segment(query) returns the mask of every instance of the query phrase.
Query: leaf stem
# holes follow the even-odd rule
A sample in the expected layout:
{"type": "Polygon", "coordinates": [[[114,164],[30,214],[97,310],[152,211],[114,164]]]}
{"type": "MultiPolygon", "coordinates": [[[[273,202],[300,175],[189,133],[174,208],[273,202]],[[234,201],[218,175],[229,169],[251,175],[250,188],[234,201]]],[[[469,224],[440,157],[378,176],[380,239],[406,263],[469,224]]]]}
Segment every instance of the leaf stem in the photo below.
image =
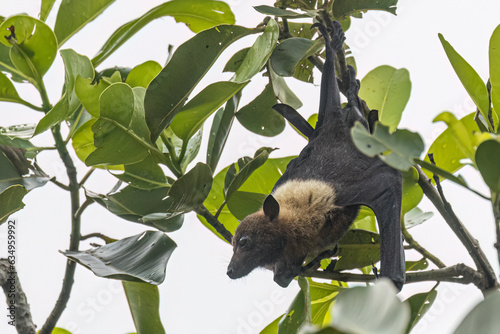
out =
{"type": "Polygon", "coordinates": [[[411,247],[411,248],[415,250],[432,262],[439,268],[445,268],[446,266],[443,262],[434,255],[431,253],[418,243],[408,231],[406,227],[402,223],[402,232],[405,240],[411,247]]]}
{"type": "Polygon", "coordinates": [[[198,214],[204,217],[209,224],[214,228],[216,232],[220,234],[227,242],[231,244],[232,242],[232,236],[231,232],[228,231],[225,226],[220,223],[216,217],[212,215],[206,207],[202,205],[201,205],[194,211],[198,214]]]}
{"type": "Polygon", "coordinates": [[[50,182],[54,183],[55,185],[64,190],[69,191],[69,186],[66,185],[58,181],[57,181],[55,177],[54,177],[50,179],[50,182]]]}
{"type": "Polygon", "coordinates": [[[498,193],[492,193],[492,203],[493,211],[495,222],[495,227],[497,236],[497,240],[494,246],[497,250],[497,255],[500,265],[500,194],[498,193]]]}
{"type": "Polygon", "coordinates": [[[93,167],[84,175],[84,176],[79,183],[79,187],[81,188],[92,174],[95,170],[97,168],[93,167]]]}
{"type": "Polygon", "coordinates": [[[24,100],[20,98],[18,100],[12,101],[14,102],[18,102],[18,103],[28,107],[34,110],[44,112],[44,108],[36,106],[27,101],[24,100]]]}

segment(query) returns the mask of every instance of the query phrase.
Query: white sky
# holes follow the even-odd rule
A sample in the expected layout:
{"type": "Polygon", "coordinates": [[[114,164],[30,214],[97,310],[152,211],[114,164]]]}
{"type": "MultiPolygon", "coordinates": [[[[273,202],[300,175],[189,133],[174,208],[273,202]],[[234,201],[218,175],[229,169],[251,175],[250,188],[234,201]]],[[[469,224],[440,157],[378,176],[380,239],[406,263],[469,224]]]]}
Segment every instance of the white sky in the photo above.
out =
{"type": "MultiPolygon", "coordinates": [[[[441,124],[431,124],[432,119],[439,113],[448,109],[460,117],[474,110],[473,106],[446,58],[437,36],[439,31],[477,71],[484,80],[488,77],[488,44],[491,33],[499,23],[500,2],[493,0],[473,1],[457,0],[399,0],[398,17],[380,12],[371,12],[362,20],[355,20],[347,34],[347,42],[353,49],[360,79],[373,68],[385,64],[409,69],[412,82],[412,94],[400,126],[419,132],[428,146],[445,127],[441,124]]],[[[188,214],[181,230],[168,234],[179,244],[169,263],[165,282],[159,287],[161,302],[160,314],[167,333],[206,333],[210,334],[257,333],[286,309],[299,289],[295,282],[285,290],[273,283],[271,271],[259,270],[238,281],[232,281],[224,274],[233,250],[201,225],[193,214],[188,214]]],[[[28,297],[35,323],[42,326],[57,298],[64,273],[66,258],[57,251],[67,249],[69,241],[69,196],[51,183],[42,188],[34,190],[25,198],[26,208],[15,214],[18,224],[18,271],[23,288],[28,297]]],[[[73,293],[58,325],[79,334],[104,333],[127,333],[135,330],[122,289],[117,281],[98,278],[85,268],[78,266],[73,293]]],[[[178,46],[194,34],[168,17],[154,21],[123,46],[100,67],[133,66],[152,59],[164,65],[168,43],[178,46]]],[[[134,1],[122,0],[116,2],[97,19],[66,43],[63,48],[71,48],[91,58],[116,28],[161,3],[157,0],[134,1]]],[[[442,283],[435,305],[413,333],[450,333],[467,312],[481,299],[481,294],[473,287],[442,283]]],[[[489,203],[445,181],[445,191],[457,214],[480,243],[496,270],[499,264],[493,245],[495,237],[492,213],[489,203]]],[[[305,143],[289,126],[278,138],[265,138],[251,134],[236,122],[218,168],[222,168],[243,155],[251,155],[261,146],[279,147],[272,157],[295,155],[305,143]]],[[[410,231],[417,240],[449,265],[463,262],[473,267],[473,262],[443,220],[437,216],[410,231]]],[[[115,238],[122,238],[141,233],[145,228],[141,225],[121,220],[98,205],[91,205],[83,215],[82,234],[100,232],[115,238]]],[[[228,0],[239,24],[252,28],[264,17],[253,10],[252,5],[265,4],[272,5],[275,0],[228,0]]],[[[41,114],[14,104],[0,103],[0,126],[38,121],[41,114]]],[[[307,117],[318,109],[319,87],[292,80],[287,81],[305,105],[299,111],[307,117]]],[[[251,44],[256,37],[252,36],[242,40],[226,51],[199,86],[230,78],[231,74],[220,74],[224,64],[234,52],[251,44]]],[[[24,12],[36,17],[39,12],[39,0],[0,0],[0,15],[7,16],[24,12]]],[[[51,102],[55,104],[59,98],[64,77],[62,61],[59,56],[45,78],[51,102]]],[[[55,152],[39,155],[39,163],[45,171],[61,180],[66,179],[63,167],[55,152]]],[[[89,189],[105,193],[116,181],[104,172],[97,172],[88,182],[89,189]]],[[[262,90],[267,79],[256,78],[245,91],[242,107],[262,90]]],[[[470,185],[484,193],[489,193],[475,170],[465,169],[463,173],[470,185]]],[[[40,97],[27,85],[16,85],[21,97],[35,104],[40,104],[40,97]]],[[[399,295],[403,299],[419,291],[429,291],[433,283],[407,285],[399,295]]],[[[51,135],[43,134],[33,140],[38,145],[51,145],[51,135]]],[[[15,333],[2,315],[0,333],[15,333]]],[[[6,223],[0,227],[0,245],[4,245],[6,228],[6,223]]],[[[433,210],[432,205],[425,201],[420,205],[425,211],[433,210]]],[[[80,177],[85,173],[86,167],[80,162],[78,169],[80,177]]],[[[56,11],[49,16],[48,25],[54,25],[56,11]]],[[[206,137],[198,159],[204,160],[206,137]]],[[[0,246],[0,256],[5,256],[6,247],[0,246]]],[[[419,259],[419,255],[407,254],[409,259],[419,259]]],[[[82,242],[81,249],[89,248],[88,242],[82,242]]]]}

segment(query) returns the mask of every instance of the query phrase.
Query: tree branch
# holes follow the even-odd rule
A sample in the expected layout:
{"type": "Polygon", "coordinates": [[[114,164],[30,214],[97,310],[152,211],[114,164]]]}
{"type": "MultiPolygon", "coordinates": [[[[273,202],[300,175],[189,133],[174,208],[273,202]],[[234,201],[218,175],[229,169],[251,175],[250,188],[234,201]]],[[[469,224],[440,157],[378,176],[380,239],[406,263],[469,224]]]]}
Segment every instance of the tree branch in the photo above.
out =
{"type": "MultiPolygon", "coordinates": [[[[406,283],[413,283],[426,281],[449,282],[464,284],[474,283],[479,289],[484,290],[487,288],[488,282],[484,275],[463,264],[457,264],[449,267],[425,271],[411,272],[406,274],[406,283]]],[[[301,273],[301,276],[311,277],[348,282],[367,282],[374,281],[377,277],[374,275],[358,274],[338,272],[333,272],[309,270],[301,273]]]]}
{"type": "Polygon", "coordinates": [[[500,264],[500,195],[497,193],[493,193],[492,191],[492,203],[493,211],[495,222],[495,226],[497,238],[497,240],[494,246],[497,250],[497,256],[500,264]]]}
{"type": "Polygon", "coordinates": [[[418,183],[424,193],[429,199],[440,213],[452,230],[457,236],[462,244],[466,247],[478,270],[483,273],[487,281],[487,283],[482,290],[493,288],[498,288],[498,284],[495,273],[487,259],[478,242],[470,233],[461,222],[452,210],[451,206],[440,194],[434,187],[429,179],[418,165],[414,167],[418,170],[419,178],[418,183]]]}
{"type": "Polygon", "coordinates": [[[33,322],[27,298],[23,291],[14,265],[11,265],[7,259],[0,259],[0,284],[6,296],[7,306],[8,311],[7,316],[8,321],[15,325],[17,332],[21,334],[36,334],[36,327],[33,322]]]}
{"type": "MultiPolygon", "coordinates": [[[[76,169],[70,156],[60,132],[60,125],[56,125],[52,130],[53,135],[59,155],[65,166],[69,180],[69,188],[71,200],[71,222],[72,224],[69,250],[73,251],[77,251],[79,247],[80,237],[80,218],[81,214],[80,207],[79,191],[80,187],[78,182],[76,169]]],[[[42,334],[50,334],[54,328],[62,313],[66,307],[74,281],[74,276],[76,268],[76,263],[68,259],[66,265],[66,269],[62,287],[60,294],[53,309],[39,333],[42,334]]]]}
{"type": "Polygon", "coordinates": [[[212,215],[205,206],[201,205],[194,211],[198,214],[204,217],[206,220],[215,230],[218,233],[227,241],[231,244],[232,242],[232,234],[225,227],[225,226],[220,223],[215,216],[212,215]]]}
{"type": "Polygon", "coordinates": [[[431,253],[418,243],[408,231],[404,225],[403,223],[402,225],[402,232],[405,240],[411,247],[411,248],[415,250],[435,264],[438,268],[443,268],[447,266],[439,259],[434,255],[431,253]]]}

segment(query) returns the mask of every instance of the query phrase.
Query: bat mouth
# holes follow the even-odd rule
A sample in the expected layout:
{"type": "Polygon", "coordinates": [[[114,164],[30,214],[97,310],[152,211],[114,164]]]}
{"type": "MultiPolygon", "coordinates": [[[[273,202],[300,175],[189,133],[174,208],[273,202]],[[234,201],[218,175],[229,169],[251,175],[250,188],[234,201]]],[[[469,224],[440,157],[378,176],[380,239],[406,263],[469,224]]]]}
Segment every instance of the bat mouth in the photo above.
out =
{"type": "Polygon", "coordinates": [[[253,268],[247,269],[249,268],[235,268],[235,266],[231,263],[230,263],[227,270],[227,276],[232,279],[238,279],[243,277],[249,274],[253,269],[253,268]]]}

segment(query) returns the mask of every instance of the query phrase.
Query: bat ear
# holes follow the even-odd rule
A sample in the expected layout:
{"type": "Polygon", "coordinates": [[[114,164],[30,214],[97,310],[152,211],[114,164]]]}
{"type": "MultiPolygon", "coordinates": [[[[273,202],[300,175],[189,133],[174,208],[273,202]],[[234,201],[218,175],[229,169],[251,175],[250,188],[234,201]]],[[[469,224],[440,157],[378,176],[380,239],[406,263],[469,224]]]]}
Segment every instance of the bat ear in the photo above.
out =
{"type": "Polygon", "coordinates": [[[279,204],[276,200],[272,195],[268,195],[270,196],[267,196],[263,204],[263,209],[264,213],[271,221],[277,218],[279,214],[280,209],[279,204]]]}

